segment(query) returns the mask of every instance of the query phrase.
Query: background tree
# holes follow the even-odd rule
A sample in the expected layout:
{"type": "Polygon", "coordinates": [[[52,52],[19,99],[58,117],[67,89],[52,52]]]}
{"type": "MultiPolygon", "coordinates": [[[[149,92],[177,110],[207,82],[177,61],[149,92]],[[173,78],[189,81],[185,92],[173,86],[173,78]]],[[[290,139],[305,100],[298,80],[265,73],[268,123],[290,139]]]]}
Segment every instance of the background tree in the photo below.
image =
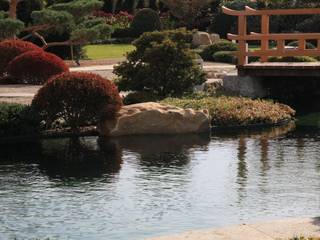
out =
{"type": "Polygon", "coordinates": [[[95,40],[104,39],[109,37],[112,31],[111,27],[105,23],[104,19],[93,17],[91,13],[102,8],[103,2],[99,0],[73,0],[51,1],[44,9],[33,11],[31,14],[32,21],[29,25],[17,19],[17,12],[19,5],[30,0],[9,0],[9,11],[5,12],[4,11],[0,12],[0,16],[1,38],[11,38],[23,32],[24,36],[21,38],[24,40],[32,38],[36,38],[40,40],[44,49],[52,46],[75,45],[80,45],[95,40]],[[59,35],[66,33],[69,37],[67,40],[55,42],[47,42],[46,37],[50,34],[55,34],[59,35]]]}
{"type": "Polygon", "coordinates": [[[127,11],[133,13],[135,13],[136,12],[138,8],[151,8],[155,10],[159,8],[159,6],[160,0],[105,0],[104,9],[105,11],[113,13],[116,13],[120,11],[127,11]]]}
{"type": "Polygon", "coordinates": [[[194,26],[195,20],[201,13],[203,9],[208,8],[213,0],[162,0],[160,1],[164,3],[164,5],[168,7],[171,15],[175,17],[180,23],[181,26],[184,26],[188,28],[188,29],[192,29],[194,26]]]}

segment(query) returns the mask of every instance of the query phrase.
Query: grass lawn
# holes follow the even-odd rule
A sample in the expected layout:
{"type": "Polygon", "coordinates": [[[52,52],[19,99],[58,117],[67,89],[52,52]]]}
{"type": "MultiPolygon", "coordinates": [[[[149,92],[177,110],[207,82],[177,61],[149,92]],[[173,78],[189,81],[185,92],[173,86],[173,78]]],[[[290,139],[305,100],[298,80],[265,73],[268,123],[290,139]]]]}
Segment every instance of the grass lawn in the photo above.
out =
{"type": "Polygon", "coordinates": [[[88,45],[84,47],[88,59],[92,60],[105,59],[120,58],[124,57],[126,53],[131,51],[134,50],[134,46],[130,44],[106,44],[104,45],[88,45]]]}

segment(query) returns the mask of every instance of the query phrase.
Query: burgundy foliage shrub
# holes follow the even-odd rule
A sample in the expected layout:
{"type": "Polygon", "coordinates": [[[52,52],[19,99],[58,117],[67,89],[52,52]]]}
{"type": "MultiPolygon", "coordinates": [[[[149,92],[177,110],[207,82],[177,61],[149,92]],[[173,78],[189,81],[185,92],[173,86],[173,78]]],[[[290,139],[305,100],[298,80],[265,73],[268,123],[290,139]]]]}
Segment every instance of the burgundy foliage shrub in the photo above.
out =
{"type": "Polygon", "coordinates": [[[34,44],[26,41],[18,40],[7,40],[0,42],[0,77],[7,73],[7,68],[9,63],[16,57],[23,53],[30,51],[42,51],[42,49],[34,44]]]}
{"type": "Polygon", "coordinates": [[[48,127],[52,125],[53,122],[59,119],[63,119],[68,126],[70,126],[73,132],[78,132],[81,126],[95,125],[104,120],[115,118],[116,114],[120,109],[122,105],[122,101],[117,88],[112,82],[96,74],[80,72],[67,72],[62,74],[52,77],[39,91],[33,100],[32,104],[41,114],[48,127]]]}
{"type": "Polygon", "coordinates": [[[9,75],[15,79],[18,83],[39,84],[44,84],[49,78],[53,76],[70,70],[61,58],[53,54],[42,51],[30,51],[20,55],[15,58],[9,63],[8,70],[9,75]]]}

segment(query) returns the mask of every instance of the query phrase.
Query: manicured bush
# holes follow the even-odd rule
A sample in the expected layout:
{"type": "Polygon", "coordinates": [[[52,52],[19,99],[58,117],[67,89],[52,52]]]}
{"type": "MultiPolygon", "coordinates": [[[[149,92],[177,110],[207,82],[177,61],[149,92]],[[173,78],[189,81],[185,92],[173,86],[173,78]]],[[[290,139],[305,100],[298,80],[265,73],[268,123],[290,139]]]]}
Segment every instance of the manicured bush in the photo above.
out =
{"type": "Polygon", "coordinates": [[[57,120],[61,120],[65,121],[66,125],[70,126],[73,132],[78,132],[81,126],[94,125],[105,119],[114,118],[121,107],[122,101],[117,89],[115,85],[110,81],[95,74],[80,72],[66,72],[59,75],[52,77],[39,91],[33,100],[32,105],[39,112],[46,123],[47,127],[49,127],[57,120]]]}
{"type": "Polygon", "coordinates": [[[17,104],[0,103],[0,137],[6,137],[26,135],[34,135],[39,133],[40,129],[40,118],[36,111],[35,111],[29,106],[17,104]]]}
{"type": "Polygon", "coordinates": [[[228,63],[234,63],[232,64],[236,63],[237,59],[235,55],[234,56],[234,52],[226,51],[220,51],[215,53],[214,52],[213,58],[215,62],[228,63]]]}
{"type": "Polygon", "coordinates": [[[268,60],[270,62],[316,62],[317,60],[315,58],[307,56],[296,56],[292,57],[269,57],[268,60]]]}
{"type": "Polygon", "coordinates": [[[30,51],[42,51],[42,49],[34,44],[31,43],[26,41],[16,40],[6,40],[1,42],[0,43],[0,76],[6,74],[9,63],[16,57],[22,54],[23,53],[30,51]]]}
{"type": "Polygon", "coordinates": [[[195,53],[190,48],[189,39],[191,43],[192,34],[184,29],[179,30],[149,33],[144,34],[132,44],[137,48],[133,52],[129,53],[126,61],[115,67],[114,73],[119,76],[116,82],[120,90],[127,91],[147,91],[160,98],[168,96],[180,96],[187,92],[192,92],[194,86],[201,84],[206,80],[205,75],[198,65],[195,60],[195,53]]]}
{"type": "Polygon", "coordinates": [[[157,12],[151,9],[146,8],[141,10],[135,15],[133,20],[131,24],[131,31],[133,35],[133,36],[138,37],[142,34],[146,32],[150,32],[163,29],[162,28],[162,26],[160,18],[157,12]]]}
{"type": "Polygon", "coordinates": [[[201,109],[208,109],[211,117],[213,126],[243,126],[255,124],[276,124],[282,121],[292,119],[296,112],[288,106],[270,101],[264,100],[253,100],[248,98],[238,97],[221,97],[217,98],[211,97],[204,97],[202,98],[184,98],[180,99],[176,98],[168,98],[162,101],[162,103],[184,108],[201,109]]]}
{"type": "Polygon", "coordinates": [[[154,102],[158,100],[160,100],[151,92],[142,91],[140,92],[133,92],[128,94],[123,100],[124,105],[137,104],[137,103],[150,102],[154,102]]]}
{"type": "Polygon", "coordinates": [[[119,28],[115,29],[111,36],[113,37],[111,38],[132,38],[133,36],[131,28],[119,28]]]}
{"type": "Polygon", "coordinates": [[[15,58],[9,63],[8,72],[10,76],[14,78],[17,82],[21,83],[32,84],[44,84],[49,78],[53,76],[69,70],[67,66],[62,59],[53,54],[42,51],[41,52],[37,51],[30,51],[20,55],[15,58]]]}
{"type": "MultiPolygon", "coordinates": [[[[294,41],[292,42],[291,42],[287,45],[293,47],[298,47],[299,46],[299,42],[298,41],[294,41]]],[[[308,42],[306,44],[306,49],[315,49],[316,48],[312,43],[308,42]]]]}
{"type": "Polygon", "coordinates": [[[229,52],[238,50],[238,47],[236,43],[231,42],[227,40],[221,40],[218,42],[213,44],[206,47],[201,53],[201,57],[206,61],[215,61],[214,58],[214,54],[218,52],[225,51],[229,51],[229,52]]]}

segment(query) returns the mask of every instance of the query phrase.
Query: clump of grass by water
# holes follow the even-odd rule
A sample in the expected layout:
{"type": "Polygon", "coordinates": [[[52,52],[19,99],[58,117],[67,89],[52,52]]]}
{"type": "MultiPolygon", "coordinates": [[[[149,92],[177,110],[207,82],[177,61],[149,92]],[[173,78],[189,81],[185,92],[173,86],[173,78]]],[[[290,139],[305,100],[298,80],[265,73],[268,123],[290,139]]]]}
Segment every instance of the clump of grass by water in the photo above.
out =
{"type": "Polygon", "coordinates": [[[198,110],[204,109],[208,110],[212,119],[212,126],[243,126],[259,124],[275,124],[292,119],[296,113],[293,109],[286,105],[266,100],[253,100],[248,98],[238,97],[229,97],[221,96],[223,97],[183,98],[170,98],[164,99],[161,103],[175,106],[183,108],[190,108],[198,110]]]}

